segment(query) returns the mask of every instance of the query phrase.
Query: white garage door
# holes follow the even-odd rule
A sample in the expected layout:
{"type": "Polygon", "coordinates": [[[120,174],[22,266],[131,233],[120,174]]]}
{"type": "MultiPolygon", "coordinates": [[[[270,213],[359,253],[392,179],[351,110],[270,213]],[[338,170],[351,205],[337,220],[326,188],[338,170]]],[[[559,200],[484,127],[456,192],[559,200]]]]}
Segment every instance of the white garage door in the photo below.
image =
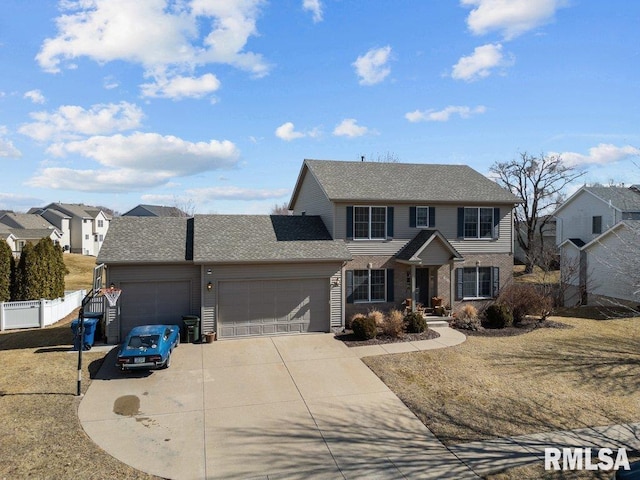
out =
{"type": "Polygon", "coordinates": [[[220,281],[218,288],[218,332],[221,337],[248,336],[298,332],[329,331],[329,278],[325,279],[309,279],[242,281],[220,281]]]}
{"type": "Polygon", "coordinates": [[[135,326],[149,324],[180,324],[183,315],[191,314],[191,287],[189,281],[168,281],[164,282],[121,282],[122,292],[120,298],[120,336],[121,340],[135,326]]]}

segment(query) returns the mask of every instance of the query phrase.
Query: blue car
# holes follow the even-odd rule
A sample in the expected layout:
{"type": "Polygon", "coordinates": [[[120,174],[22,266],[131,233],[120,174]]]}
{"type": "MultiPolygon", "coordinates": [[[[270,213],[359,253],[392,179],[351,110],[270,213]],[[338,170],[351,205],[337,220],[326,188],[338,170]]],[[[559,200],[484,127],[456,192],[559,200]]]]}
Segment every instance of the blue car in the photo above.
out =
{"type": "Polygon", "coordinates": [[[176,325],[146,325],[135,327],[131,330],[120,346],[118,352],[116,366],[122,370],[168,368],[170,364],[172,351],[180,344],[180,327],[176,325]]]}

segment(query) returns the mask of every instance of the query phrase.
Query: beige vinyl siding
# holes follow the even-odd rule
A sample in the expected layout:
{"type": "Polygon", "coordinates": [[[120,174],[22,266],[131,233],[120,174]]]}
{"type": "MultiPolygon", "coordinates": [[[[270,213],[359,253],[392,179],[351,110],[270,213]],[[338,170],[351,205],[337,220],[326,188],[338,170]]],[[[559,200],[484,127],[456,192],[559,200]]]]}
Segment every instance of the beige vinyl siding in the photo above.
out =
{"type": "Polygon", "coordinates": [[[619,222],[621,218],[620,212],[588,192],[582,191],[560,210],[558,214],[557,243],[559,244],[570,238],[581,238],[586,244],[598,236],[598,234],[592,234],[592,218],[595,216],[602,216],[602,233],[619,222]]]}
{"type": "MultiPolygon", "coordinates": [[[[512,205],[481,205],[489,207],[499,207],[501,218],[499,226],[499,238],[495,240],[460,240],[457,236],[457,209],[466,205],[453,205],[432,204],[419,206],[435,206],[435,227],[451,244],[462,255],[470,253],[511,253],[513,248],[512,238],[512,227],[513,223],[512,210],[512,205]]],[[[410,227],[409,215],[412,204],[389,204],[380,206],[394,207],[394,234],[392,239],[386,241],[354,240],[347,240],[347,247],[353,255],[394,255],[411,239],[417,234],[420,229],[410,227]]],[[[365,204],[341,203],[336,205],[336,221],[335,225],[336,239],[346,239],[346,210],[348,206],[365,204]]]]}
{"type": "Polygon", "coordinates": [[[431,242],[425,250],[419,256],[422,260],[423,265],[443,265],[448,263],[450,259],[451,255],[449,249],[445,248],[445,247],[440,240],[436,238],[431,242]]]}
{"type": "MultiPolygon", "coordinates": [[[[325,278],[328,285],[341,277],[341,263],[308,263],[300,264],[292,263],[290,264],[274,264],[244,265],[240,264],[220,265],[204,265],[203,286],[203,304],[202,315],[211,331],[215,331],[216,323],[216,306],[217,282],[227,280],[257,280],[309,278],[325,278]],[[206,291],[206,285],[210,280],[214,284],[211,291],[206,291]],[[212,275],[207,274],[208,269],[212,269],[212,275]]],[[[330,326],[341,326],[342,322],[341,306],[341,289],[339,285],[335,287],[330,287],[330,326]]]]}
{"type": "Polygon", "coordinates": [[[319,215],[322,219],[329,233],[333,236],[334,209],[332,204],[315,178],[309,171],[306,171],[304,178],[301,185],[295,205],[294,212],[295,215],[301,215],[303,211],[308,215],[319,215]]]}
{"type": "MultiPolygon", "coordinates": [[[[148,283],[159,282],[190,282],[190,310],[183,315],[191,314],[200,315],[200,267],[192,265],[125,265],[109,264],[107,270],[106,285],[113,283],[117,286],[123,286],[129,283],[135,283],[144,282],[148,283]]],[[[120,330],[119,319],[113,319],[107,326],[107,335],[110,342],[119,341],[120,330]]],[[[121,296],[127,295],[124,287],[121,296]]],[[[176,323],[180,322],[181,318],[176,318],[176,323]]],[[[126,311],[120,313],[126,315],[126,311]]]]}

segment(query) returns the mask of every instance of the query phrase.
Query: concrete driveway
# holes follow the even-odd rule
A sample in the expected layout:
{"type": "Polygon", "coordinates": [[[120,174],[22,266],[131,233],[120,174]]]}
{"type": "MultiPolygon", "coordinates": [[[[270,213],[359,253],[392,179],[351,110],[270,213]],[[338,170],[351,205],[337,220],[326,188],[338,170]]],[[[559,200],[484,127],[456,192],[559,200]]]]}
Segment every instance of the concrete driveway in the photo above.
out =
{"type": "Polygon", "coordinates": [[[222,341],[208,344],[182,344],[174,353],[170,369],[147,373],[121,374],[113,365],[115,352],[111,352],[80,404],[79,415],[82,426],[95,443],[118,459],[140,470],[163,477],[175,479],[393,479],[478,478],[437,440],[434,436],[349,348],[328,333],[222,341]]]}

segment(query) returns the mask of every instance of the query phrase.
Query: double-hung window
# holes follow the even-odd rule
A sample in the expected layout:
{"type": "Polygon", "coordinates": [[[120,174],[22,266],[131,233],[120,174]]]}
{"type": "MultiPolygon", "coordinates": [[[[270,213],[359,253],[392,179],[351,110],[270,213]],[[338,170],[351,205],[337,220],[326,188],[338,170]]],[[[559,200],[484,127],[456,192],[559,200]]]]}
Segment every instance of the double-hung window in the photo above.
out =
{"type": "Polygon", "coordinates": [[[386,272],[383,268],[379,270],[353,270],[353,302],[374,302],[378,301],[385,302],[386,282],[386,272]]]}
{"type": "Polygon", "coordinates": [[[463,226],[463,234],[464,238],[476,239],[494,238],[496,237],[494,229],[494,226],[497,219],[494,218],[494,208],[476,207],[464,207],[463,226]]]}
{"type": "Polygon", "coordinates": [[[354,206],[354,239],[386,239],[386,234],[387,230],[386,225],[387,210],[386,207],[362,206],[354,206]]]}
{"type": "Polygon", "coordinates": [[[602,216],[593,216],[592,219],[592,233],[595,234],[601,234],[602,232],[602,216]]]}
{"type": "Polygon", "coordinates": [[[474,266],[476,267],[467,267],[456,269],[456,280],[457,284],[456,297],[457,300],[468,299],[478,299],[491,298],[497,295],[499,287],[499,269],[495,267],[474,266]]]}
{"type": "Polygon", "coordinates": [[[429,207],[416,207],[416,227],[430,227],[429,216],[429,207]]]}

